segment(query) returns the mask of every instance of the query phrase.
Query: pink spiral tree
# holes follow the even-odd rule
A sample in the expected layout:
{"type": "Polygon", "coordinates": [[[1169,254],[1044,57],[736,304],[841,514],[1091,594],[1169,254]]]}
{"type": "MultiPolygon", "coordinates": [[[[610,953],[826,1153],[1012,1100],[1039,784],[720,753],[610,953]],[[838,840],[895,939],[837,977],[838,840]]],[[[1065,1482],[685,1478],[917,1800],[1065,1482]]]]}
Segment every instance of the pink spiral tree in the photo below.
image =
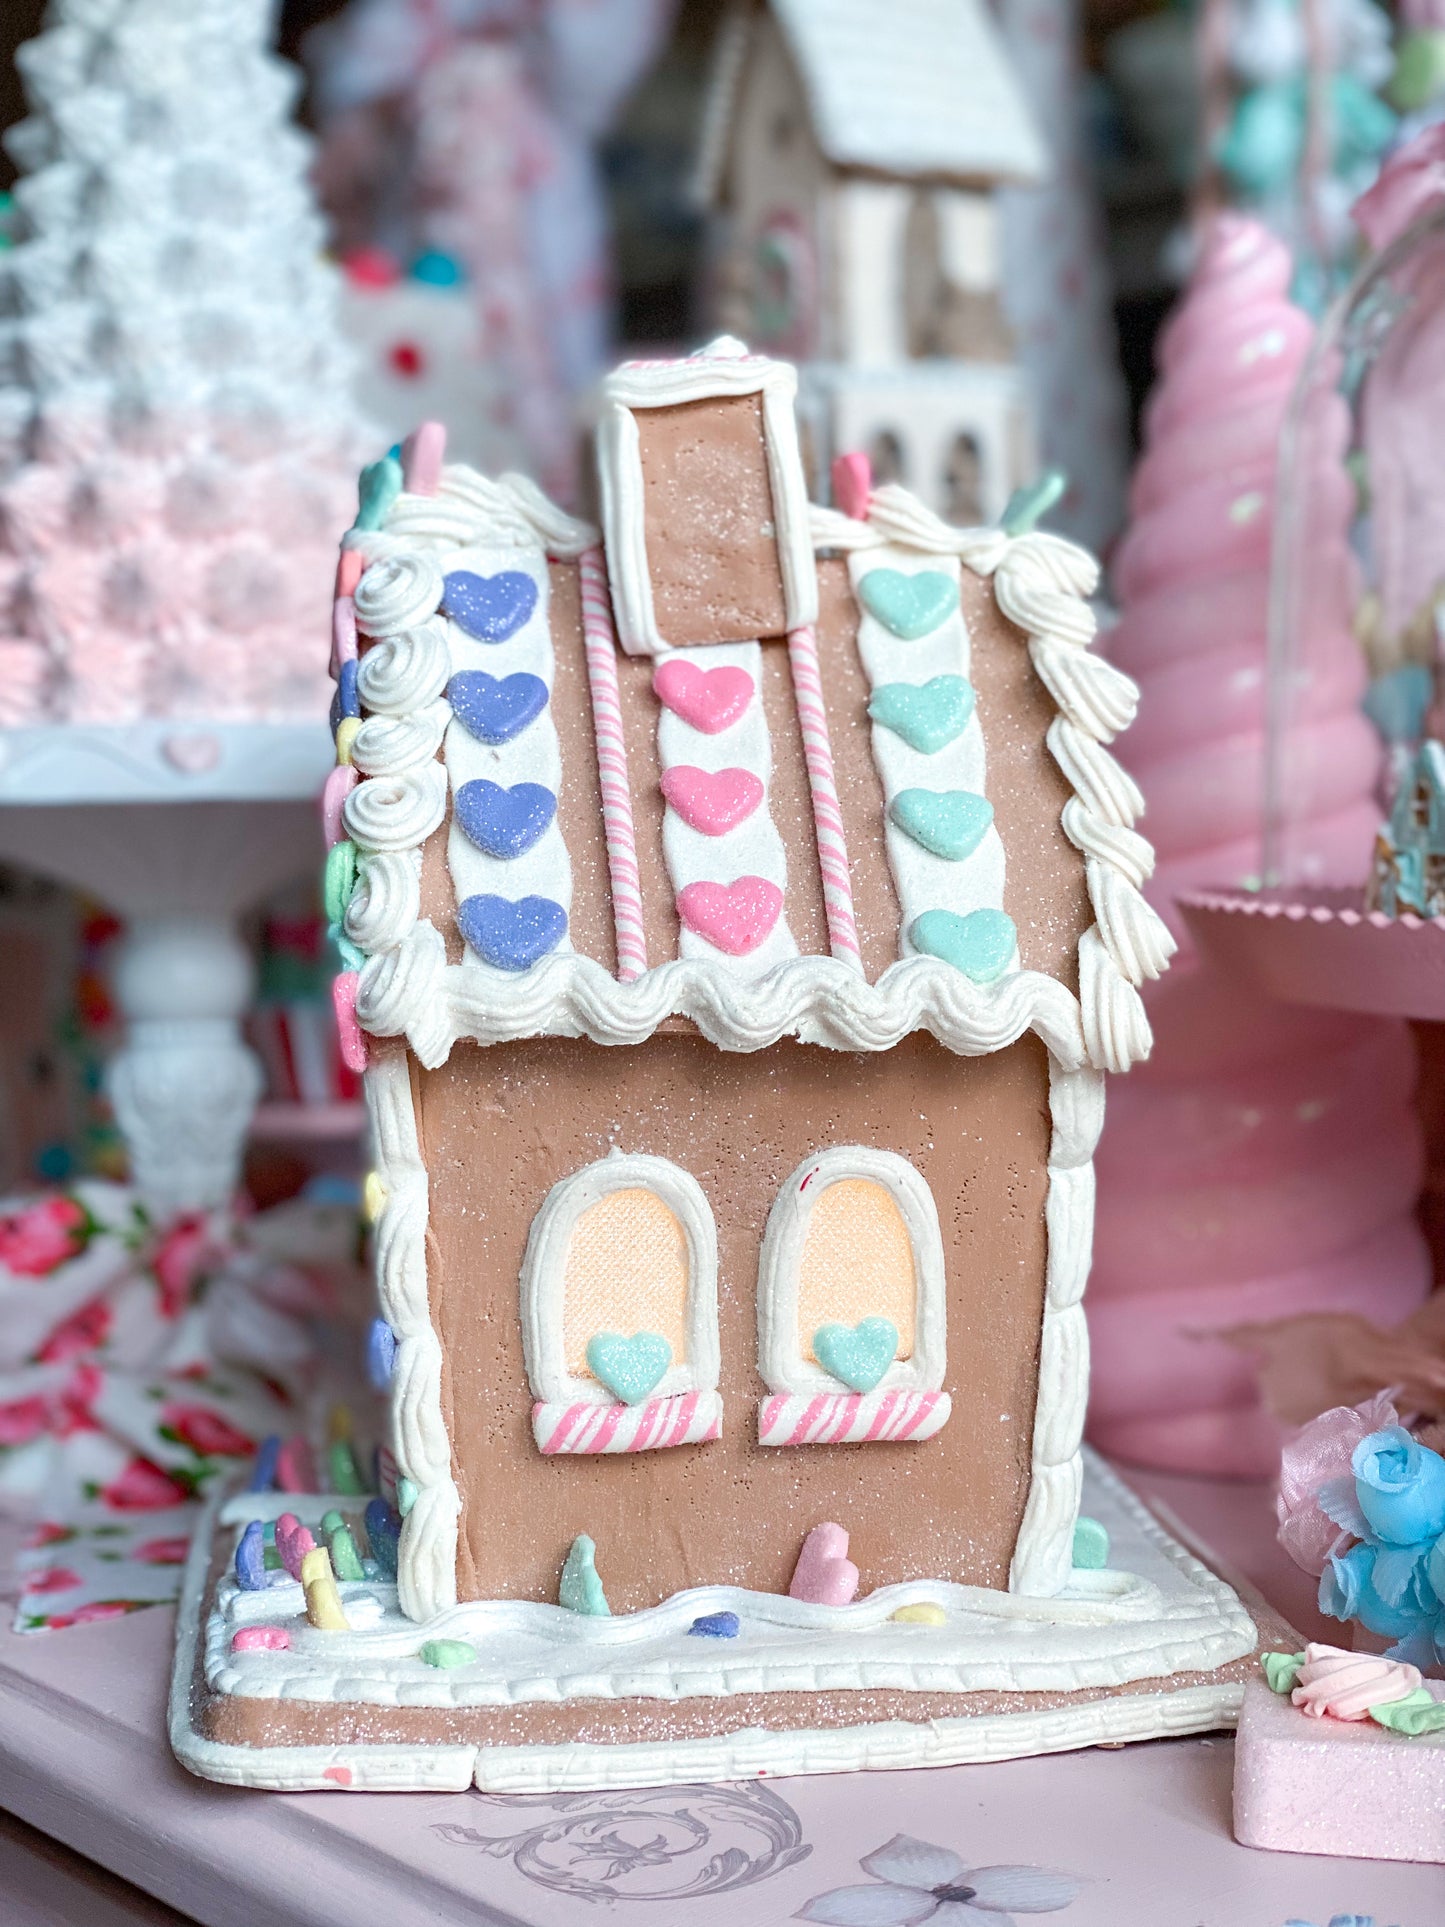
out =
{"type": "MultiPolygon", "coordinates": [[[[1289,253],[1257,222],[1226,215],[1211,228],[1187,295],[1160,341],[1160,381],[1146,418],[1146,450],[1131,488],[1132,521],[1113,570],[1122,614],[1110,652],[1144,689],[1140,719],[1122,754],[1149,798],[1148,830],[1160,860],[1148,894],[1180,939],[1180,955],[1149,997],[1155,1055],[1112,1095],[1099,1161],[1098,1221],[1089,1305],[1094,1361],[1091,1437],[1122,1459],[1187,1471],[1251,1476],[1276,1469],[1280,1435],[1262,1405],[1252,1361],[1220,1333],[1309,1310],[1359,1310],[1383,1326],[1407,1317],[1428,1291],[1429,1260],[1414,1214],[1424,1160],[1411,1098],[1415,1057],[1406,1025],[1268,1002],[1199,959],[1174,903],[1181,890],[1260,877],[1267,705],[1266,634],[1276,455],[1289,396],[1312,339],[1312,321],[1288,300],[1289,253]]],[[[1378,741],[1359,709],[1365,666],[1350,628],[1355,573],[1346,535],[1352,510],[1342,411],[1313,425],[1307,469],[1315,541],[1287,772],[1292,874],[1302,884],[1360,882],[1377,820],[1378,741]]]]}

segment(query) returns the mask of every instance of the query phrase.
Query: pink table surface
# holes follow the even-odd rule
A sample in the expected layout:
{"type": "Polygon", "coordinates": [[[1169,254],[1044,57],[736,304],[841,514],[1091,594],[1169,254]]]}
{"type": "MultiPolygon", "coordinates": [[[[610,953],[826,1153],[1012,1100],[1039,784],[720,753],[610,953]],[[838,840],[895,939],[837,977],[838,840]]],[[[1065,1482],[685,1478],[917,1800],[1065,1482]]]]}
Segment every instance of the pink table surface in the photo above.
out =
{"type": "MultiPolygon", "coordinates": [[[[0,1635],[0,1806],[164,1904],[136,1899],[131,1914],[100,1875],[93,1908],[6,1913],[6,1891],[87,1893],[83,1860],[37,1869],[33,1837],[0,1824],[0,1921],[165,1921],[177,1914],[216,1927],[345,1927],[384,1919],[387,1927],[459,1922],[531,1927],[598,1921],[617,1927],[778,1927],[821,1891],[863,1881],[857,1860],[900,1831],[952,1848],[970,1865],[1017,1863],[1065,1868],[1085,1883],[1068,1909],[1039,1917],[1069,1927],[1276,1927],[1349,1913],[1374,1916],[1376,1927],[1438,1927],[1445,1918],[1445,1869],[1263,1853],[1240,1848],[1230,1836],[1231,1741],[1225,1736],[928,1772],[804,1778],[726,1787],[578,1796],[257,1794],[194,1781],[173,1762],[163,1734],[173,1615],[160,1608],[47,1636],[0,1635]]],[[[1153,1477],[1139,1483],[1301,1622],[1311,1589],[1274,1548],[1265,1489],[1153,1477]]]]}

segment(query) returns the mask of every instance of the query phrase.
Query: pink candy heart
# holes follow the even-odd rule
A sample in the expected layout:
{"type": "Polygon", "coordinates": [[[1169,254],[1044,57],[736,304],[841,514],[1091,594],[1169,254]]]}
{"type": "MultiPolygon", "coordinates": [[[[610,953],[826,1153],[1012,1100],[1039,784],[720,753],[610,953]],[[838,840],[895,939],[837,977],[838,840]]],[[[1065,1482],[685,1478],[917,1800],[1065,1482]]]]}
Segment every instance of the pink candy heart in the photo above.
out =
{"type": "Polygon", "coordinates": [[[749,770],[734,766],[711,774],[691,765],[678,765],[663,772],[660,784],[664,797],[681,818],[692,827],[710,836],[722,835],[747,819],[760,804],[764,793],[762,781],[749,770]]]}
{"type": "Polygon", "coordinates": [[[836,456],[831,471],[832,490],[835,503],[842,513],[855,520],[866,520],[871,492],[871,463],[867,453],[849,452],[836,456]]]}
{"type": "Polygon", "coordinates": [[[783,906],[783,892],[773,883],[758,876],[744,876],[727,885],[705,881],[689,884],[677,893],[677,907],[684,925],[730,956],[743,956],[753,951],[767,938],[777,921],[783,906]]]}
{"type": "Polygon", "coordinates": [[[745,670],[731,665],[708,670],[680,658],[671,658],[658,667],[653,680],[654,691],[665,706],[696,730],[714,735],[731,726],[743,714],[754,694],[754,680],[745,670]]]}
{"type": "Polygon", "coordinates": [[[813,1528],[806,1537],[789,1586],[789,1596],[806,1602],[839,1606],[849,1604],[856,1595],[860,1577],[858,1567],[847,1558],[849,1535],[846,1529],[834,1523],[823,1523],[813,1528]]]}

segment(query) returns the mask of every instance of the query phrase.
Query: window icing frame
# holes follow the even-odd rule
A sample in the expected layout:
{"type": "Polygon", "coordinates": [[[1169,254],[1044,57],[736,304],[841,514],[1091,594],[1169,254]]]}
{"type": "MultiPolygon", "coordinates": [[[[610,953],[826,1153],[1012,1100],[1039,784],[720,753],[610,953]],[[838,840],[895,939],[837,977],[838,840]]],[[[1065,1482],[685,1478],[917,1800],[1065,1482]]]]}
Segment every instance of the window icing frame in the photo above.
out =
{"type": "Polygon", "coordinates": [[[684,1317],[688,1359],[673,1363],[648,1396],[650,1402],[693,1392],[716,1392],[720,1374],[717,1298],[717,1235],[713,1212],[697,1180],[671,1161],[648,1154],[613,1152],[559,1181],[548,1194],[533,1220],[523,1262],[520,1284],[523,1349],[527,1376],[534,1399],[545,1404],[615,1405],[615,1394],[598,1380],[569,1372],[565,1354],[565,1303],[566,1261],[574,1228],[587,1209],[619,1190],[646,1189],[662,1200],[680,1223],[687,1244],[689,1271],[684,1317]]]}
{"type": "Polygon", "coordinates": [[[853,1389],[804,1356],[798,1318],[800,1265],[816,1201],[832,1183],[851,1178],[881,1183],[897,1204],[910,1240],[915,1274],[914,1345],[908,1360],[895,1359],[869,1397],[891,1392],[941,1392],[946,1371],[946,1274],[942,1236],[935,1200],[925,1178],[902,1155],[870,1147],[842,1146],[815,1153],[797,1166],[780,1190],[770,1212],[761,1249],[757,1295],[759,1370],[771,1393],[801,1396],[849,1396],[853,1389]]]}

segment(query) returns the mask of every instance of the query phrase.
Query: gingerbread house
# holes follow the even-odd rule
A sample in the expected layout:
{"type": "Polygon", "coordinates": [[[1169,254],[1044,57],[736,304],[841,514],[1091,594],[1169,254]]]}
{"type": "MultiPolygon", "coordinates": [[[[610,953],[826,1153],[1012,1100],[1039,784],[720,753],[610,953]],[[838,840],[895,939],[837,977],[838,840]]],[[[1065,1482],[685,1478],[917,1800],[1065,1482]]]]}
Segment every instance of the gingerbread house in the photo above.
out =
{"type": "Polygon", "coordinates": [[[390,1405],[389,1506],[252,1491],[230,1500],[192,1558],[173,1707],[177,1752],[201,1773],[263,1785],[599,1785],[961,1758],[1177,1730],[1225,1717],[1239,1689],[1208,1671],[1252,1651],[1255,1631],[1231,1594],[1139,1517],[1080,1452],[1088,1371],[1083,1307],[1104,1080],[1149,1050],[1139,983],[1162,969],[1172,944],[1138,890],[1150,868],[1137,791],[1105,745],[1133,716],[1133,684],[1090,652],[1094,564],[1073,546],[1025,527],[952,529],[897,486],[859,492],[850,514],[808,506],[788,367],[724,339],[685,361],[626,363],[607,382],[599,428],[602,534],[557,511],[528,481],[442,466],[431,430],[368,470],[341,564],[336,635],[338,765],[327,788],[329,902],[356,967],[338,982],[339,1011],[365,1067],[377,1169],[375,1365],[390,1405]],[[1082,1478],[1130,1570],[1076,1554],[1082,1478]],[[279,1571],[261,1563],[264,1521],[278,1519],[279,1571]],[[1186,1704],[1157,1685],[1184,1670],[1186,1704]]]}
{"type": "Polygon", "coordinates": [[[1048,162],[1001,39],[980,0],[775,0],[733,7],[718,38],[696,184],[713,223],[712,305],[721,324],[765,349],[803,363],[802,415],[816,480],[825,485],[829,461],[841,449],[865,449],[880,480],[900,480],[950,520],[993,519],[1033,468],[1033,424],[1001,298],[997,187],[1041,182],[1048,162]]]}

